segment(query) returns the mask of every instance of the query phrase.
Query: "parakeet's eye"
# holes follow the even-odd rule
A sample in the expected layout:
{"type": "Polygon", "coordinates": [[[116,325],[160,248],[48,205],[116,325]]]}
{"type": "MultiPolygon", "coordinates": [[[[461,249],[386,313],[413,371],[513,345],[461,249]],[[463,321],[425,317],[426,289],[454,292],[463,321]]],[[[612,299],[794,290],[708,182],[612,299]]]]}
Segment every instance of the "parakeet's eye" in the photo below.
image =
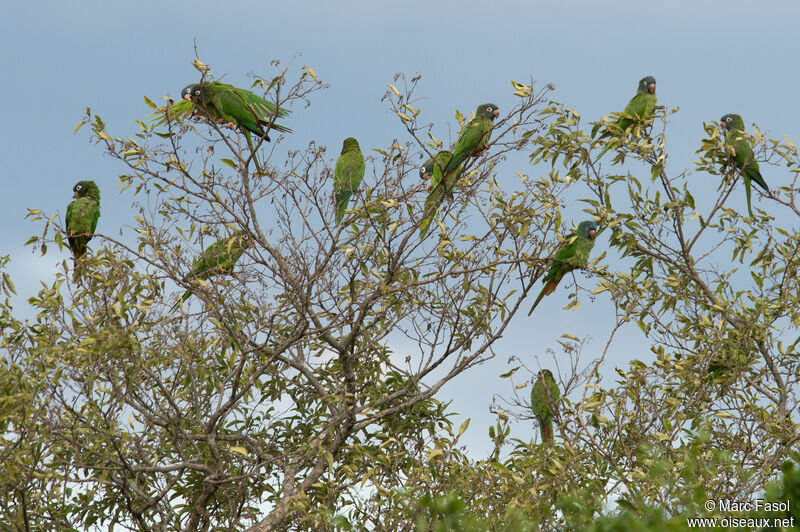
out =
{"type": "Polygon", "coordinates": [[[730,118],[729,116],[727,119],[726,117],[726,122],[731,122],[732,120],[731,116],[730,118]]]}
{"type": "Polygon", "coordinates": [[[76,185],[76,190],[81,190],[82,188],[81,184],[80,186],[79,184],[77,187],[76,185]]]}

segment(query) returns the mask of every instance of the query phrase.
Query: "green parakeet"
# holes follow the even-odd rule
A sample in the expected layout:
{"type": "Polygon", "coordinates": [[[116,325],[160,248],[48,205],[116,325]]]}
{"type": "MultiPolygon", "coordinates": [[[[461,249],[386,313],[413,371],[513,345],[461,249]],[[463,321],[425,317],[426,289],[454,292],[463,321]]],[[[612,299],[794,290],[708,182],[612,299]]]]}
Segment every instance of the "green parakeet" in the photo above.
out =
{"type": "Polygon", "coordinates": [[[494,119],[499,116],[499,107],[491,103],[481,104],[476,110],[475,116],[466,126],[461,133],[452,151],[452,156],[445,167],[441,170],[443,175],[447,175],[458,167],[462,165],[467,158],[471,156],[476,156],[485,149],[487,148],[493,126],[494,119]]]}
{"type": "Polygon", "coordinates": [[[74,185],[73,190],[74,200],[67,206],[66,217],[66,227],[69,246],[76,260],[86,253],[87,245],[96,229],[100,213],[100,191],[95,182],[90,180],[83,180],[74,185]]]}
{"type": "Polygon", "coordinates": [[[737,114],[726,114],[721,119],[720,126],[726,130],[726,143],[733,148],[733,160],[736,167],[740,169],[744,180],[747,204],[749,216],[753,218],[751,206],[751,182],[755,182],[769,194],[769,189],[760,173],[759,166],[755,158],[751,147],[745,137],[743,118],[737,114]]]}
{"type": "Polygon", "coordinates": [[[551,371],[546,369],[539,370],[538,377],[532,388],[531,395],[531,409],[539,424],[543,443],[553,441],[553,421],[558,415],[561,393],[551,371]]]}
{"type": "MultiPolygon", "coordinates": [[[[657,104],[656,87],[656,80],[651,76],[646,76],[640,80],[637,91],[626,107],[624,113],[631,116],[641,121],[645,121],[653,115],[657,104]]],[[[615,140],[619,139],[634,123],[634,118],[620,117],[616,124],[617,133],[606,133],[602,136],[613,136],[614,138],[609,141],[594,161],[597,162],[612,146],[617,144],[615,140]]],[[[593,138],[600,125],[596,125],[591,133],[593,138]]]]}
{"type": "MultiPolygon", "coordinates": [[[[247,248],[251,247],[252,243],[247,235],[242,231],[237,231],[229,237],[220,239],[206,248],[193,264],[192,271],[184,277],[185,282],[194,279],[207,279],[214,276],[231,273],[233,267],[247,248]]],[[[177,308],[192,295],[192,290],[187,290],[173,307],[173,311],[177,308]]]]}
{"type": "Polygon", "coordinates": [[[344,140],[341,154],[337,160],[334,173],[334,194],[336,210],[336,224],[341,223],[349,202],[350,197],[356,192],[365,174],[365,161],[356,138],[349,137],[344,140]]]}
{"type": "Polygon", "coordinates": [[[434,158],[429,158],[419,170],[420,177],[423,179],[430,179],[430,183],[427,188],[429,194],[425,202],[424,209],[424,219],[420,227],[420,239],[424,238],[434,219],[437,213],[439,206],[446,197],[452,200],[453,196],[452,190],[463,168],[462,164],[449,173],[443,181],[442,176],[442,169],[445,168],[452,157],[452,153],[446,150],[442,150],[437,153],[434,158]]]}
{"type": "MultiPolygon", "coordinates": [[[[282,108],[276,108],[275,104],[260,97],[248,90],[239,88],[218,81],[189,85],[181,91],[181,101],[160,109],[158,125],[196,113],[218,122],[226,124],[230,127],[238,127],[252,148],[251,133],[270,141],[265,129],[274,117],[280,118],[289,115],[289,110],[282,108]]],[[[290,128],[274,122],[269,128],[284,132],[291,132],[290,128]]]]}
{"type": "Polygon", "coordinates": [[[535,301],[528,314],[529,317],[543,297],[552,293],[565,275],[577,268],[584,267],[588,264],[590,252],[594,245],[597,226],[593,220],[581,221],[576,232],[567,237],[555,256],[553,263],[543,281],[545,285],[535,301]]]}

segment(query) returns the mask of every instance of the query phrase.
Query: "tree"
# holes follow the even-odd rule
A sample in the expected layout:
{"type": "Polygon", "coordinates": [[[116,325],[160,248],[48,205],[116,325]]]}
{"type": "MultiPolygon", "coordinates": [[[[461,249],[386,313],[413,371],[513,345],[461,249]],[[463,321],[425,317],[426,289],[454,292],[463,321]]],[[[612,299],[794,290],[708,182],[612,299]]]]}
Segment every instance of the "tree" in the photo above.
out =
{"type": "MultiPolygon", "coordinates": [[[[126,167],[119,184],[139,198],[134,247],[103,232],[94,239],[103,243],[88,256],[83,284],[69,288],[60,276],[32,302],[39,312],[36,324],[16,325],[25,333],[5,344],[11,362],[36,388],[26,398],[32,406],[26,416],[9,420],[16,435],[47,444],[39,462],[31,462],[25,449],[8,450],[20,457],[23,505],[7,499],[5,516],[18,527],[115,526],[133,530],[281,529],[326,527],[345,518],[344,513],[365,490],[380,492],[383,480],[449,424],[444,406],[434,398],[441,386],[487,358],[533,283],[529,266],[543,267],[545,240],[527,238],[537,221],[550,219],[533,196],[505,193],[491,184],[492,167],[536,125],[529,121],[546,90],[517,105],[513,118],[500,121],[489,156],[468,163],[460,200],[443,208],[451,216],[424,243],[417,237],[425,199],[423,183],[402,179],[419,162],[421,145],[414,135],[379,151],[341,226],[334,223],[331,161],[316,143],[279,161],[275,131],[269,150],[259,142],[251,149],[239,134],[213,121],[189,118],[162,126],[140,120],[135,138],[114,137],[100,117],[88,109],[83,124],[91,127],[93,139],[126,167]],[[252,243],[227,277],[185,279],[193,260],[210,243],[241,230],[252,243]],[[35,498],[30,480],[37,469],[48,471],[47,487],[69,504],[60,520],[45,520],[53,500],[35,498]],[[477,218],[470,203],[479,197],[487,204],[478,214],[492,217],[477,236],[468,236],[468,220],[477,218]],[[168,312],[178,294],[190,288],[194,294],[177,314],[168,312]]],[[[323,85],[307,67],[292,86],[286,80],[287,67],[278,66],[277,76],[253,82],[278,108],[301,104],[323,85]]],[[[47,219],[44,236],[33,243],[63,242],[63,235],[43,212],[34,211],[33,219],[47,219]]],[[[388,92],[393,106],[408,105],[414,80],[405,95],[388,92]]],[[[406,115],[398,120],[414,133],[417,122],[406,115]]]]}
{"type": "MultiPolygon", "coordinates": [[[[797,440],[797,233],[768,214],[746,221],[726,204],[736,178],[717,127],[708,125],[697,171],[718,175],[724,167],[732,172],[716,197],[695,201],[687,172],[668,174],[665,135],[641,127],[612,159],[633,169],[616,175],[591,162],[595,141],[582,131],[579,114],[545,98],[551,89],[511,82],[519,102],[497,120],[488,152],[467,162],[451,201],[438,205],[438,224],[420,241],[426,194],[415,169],[443,147],[414,97],[419,78],[397,77],[385,96],[402,139],[370,153],[367,173],[340,226],[334,222],[332,158],[314,142],[281,158],[278,134],[252,147],[235,131],[193,118],[157,125],[141,120],[132,138],[115,137],[96,113],[86,110],[93,140],[124,166],[120,186],[138,198],[135,245],[103,233],[94,238],[82,283],[71,287],[64,271],[30,301],[39,314],[30,323],[16,320],[7,301],[0,305],[6,358],[0,388],[18,390],[0,402],[0,452],[10,472],[0,480],[0,520],[17,529],[231,530],[503,528],[509,530],[586,528],[599,516],[624,511],[666,519],[697,510],[707,497],[749,498],[777,475],[797,440]],[[560,424],[550,447],[512,437],[510,419],[531,419],[526,388],[539,368],[520,361],[506,374],[510,388],[498,399],[492,456],[474,462],[459,445],[467,424],[455,428],[437,394],[443,385],[495,355],[496,342],[531,301],[573,221],[592,216],[609,239],[612,255],[598,252],[585,268],[590,284],[576,270],[560,288],[575,310],[588,299],[613,304],[616,323],[599,351],[567,330],[562,341],[560,424]],[[201,249],[240,230],[251,243],[228,276],[184,280],[201,249]],[[635,322],[654,355],[651,363],[632,360],[612,386],[600,381],[600,371],[620,329],[635,322]],[[171,314],[176,297],[190,288],[195,296],[171,314]],[[532,162],[518,173],[506,170],[521,154],[532,162]],[[730,267],[729,254],[751,269],[751,276],[730,267]]],[[[255,77],[253,86],[278,107],[297,109],[324,86],[308,66],[290,83],[290,67],[277,63],[274,77],[255,77]]],[[[758,160],[800,167],[794,144],[762,138],[756,129],[758,160]]],[[[52,215],[31,211],[44,224],[42,236],[30,239],[45,253],[65,238],[52,215]]],[[[798,216],[793,184],[767,200],[798,216]]],[[[655,120],[666,128],[668,114],[662,109],[655,120]]]]}

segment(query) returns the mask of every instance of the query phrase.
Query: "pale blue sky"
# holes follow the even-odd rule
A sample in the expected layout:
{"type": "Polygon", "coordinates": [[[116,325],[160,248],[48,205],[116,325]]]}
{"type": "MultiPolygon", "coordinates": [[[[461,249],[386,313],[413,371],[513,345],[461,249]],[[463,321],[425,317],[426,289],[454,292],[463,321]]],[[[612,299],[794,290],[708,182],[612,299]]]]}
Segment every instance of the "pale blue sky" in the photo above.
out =
{"type": "MultiPolygon", "coordinates": [[[[365,149],[385,145],[405,133],[380,99],[396,72],[423,75],[417,95],[426,97],[424,120],[436,123],[437,136],[446,135],[456,107],[468,112],[481,102],[492,101],[507,110],[515,103],[508,80],[535,80],[557,86],[552,97],[579,111],[587,121],[624,108],[642,75],[657,77],[659,104],[681,107],[667,131],[672,169],[690,168],[703,131],[701,124],[733,111],[742,115],[749,129],[754,121],[771,135],[800,141],[795,101],[800,81],[798,70],[800,3],[793,0],[764,3],[732,0],[648,2],[545,1],[453,2],[262,2],[194,2],[10,2],[4,5],[0,28],[0,48],[6,116],[0,137],[5,208],[0,214],[5,230],[0,235],[0,253],[13,255],[10,270],[20,292],[16,308],[22,312],[39,279],[51,279],[57,253],[42,259],[21,245],[41,228],[24,220],[27,207],[63,213],[74,183],[82,177],[96,180],[103,190],[101,229],[111,235],[131,221],[130,194],[120,195],[115,187],[121,167],[88,141],[88,132],[71,133],[87,105],[100,114],[116,136],[134,132],[133,120],[148,115],[141,97],[177,96],[182,87],[199,76],[190,64],[195,38],[201,58],[230,83],[247,86],[247,72],[270,73],[269,61],[275,58],[310,65],[331,88],[315,95],[309,109],[296,108],[288,124],[295,132],[287,138],[286,148],[301,148],[311,139],[328,146],[333,159],[344,136],[357,136],[365,149]]],[[[512,355],[542,355],[562,332],[578,333],[587,322],[597,351],[605,340],[603,318],[611,308],[607,299],[584,305],[579,312],[560,311],[568,292],[563,288],[540,306],[535,327],[521,314],[499,347],[512,355]]],[[[492,392],[510,395],[509,383],[492,378],[506,370],[506,357],[502,356],[448,385],[441,399],[455,398],[454,408],[474,419],[467,437],[476,458],[490,447],[485,435],[492,392]]],[[[629,331],[630,349],[621,341],[604,374],[633,357],[646,357],[635,331],[629,331]]],[[[767,183],[776,187],[790,179],[785,168],[761,167],[767,183]]],[[[515,435],[526,439],[533,426],[518,426],[515,435]]],[[[607,241],[601,238],[595,250],[607,249],[607,241]]]]}

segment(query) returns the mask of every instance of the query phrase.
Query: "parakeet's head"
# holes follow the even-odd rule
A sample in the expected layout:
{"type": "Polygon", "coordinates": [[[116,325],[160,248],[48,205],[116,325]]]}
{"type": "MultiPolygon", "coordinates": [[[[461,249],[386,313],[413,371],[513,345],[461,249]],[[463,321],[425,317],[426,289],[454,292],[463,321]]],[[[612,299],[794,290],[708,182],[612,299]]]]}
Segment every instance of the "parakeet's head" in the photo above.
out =
{"type": "Polygon", "coordinates": [[[100,196],[99,188],[94,181],[88,180],[82,180],[75,184],[73,188],[73,197],[76,198],[88,196],[93,198],[99,202],[100,196]]]}
{"type": "Polygon", "coordinates": [[[538,378],[543,381],[554,381],[554,378],[552,373],[551,370],[547,369],[541,369],[538,374],[538,378]]]}
{"type": "Polygon", "coordinates": [[[727,114],[722,116],[720,120],[720,126],[725,129],[730,130],[744,130],[744,125],[743,120],[741,116],[737,114],[727,114]]]}
{"type": "Polygon", "coordinates": [[[430,157],[419,169],[419,175],[422,180],[429,179],[433,172],[434,168],[434,159],[430,157]]]}
{"type": "Polygon", "coordinates": [[[654,77],[650,76],[646,76],[640,80],[638,88],[638,92],[654,94],[656,89],[656,81],[654,77]]]}
{"type": "Polygon", "coordinates": [[[182,99],[188,100],[194,102],[198,101],[202,98],[203,92],[202,86],[198,84],[187,85],[181,92],[182,99]]]}
{"type": "Polygon", "coordinates": [[[352,137],[348,137],[343,142],[343,146],[341,154],[343,154],[348,151],[355,150],[361,151],[359,145],[356,139],[352,137]]]}
{"type": "Polygon", "coordinates": [[[588,220],[586,221],[582,221],[578,226],[577,231],[579,235],[593,240],[595,237],[597,229],[597,224],[592,220],[588,220]]]}
{"type": "Polygon", "coordinates": [[[499,108],[496,104],[490,103],[480,104],[476,110],[476,116],[483,118],[487,118],[493,120],[499,116],[499,108]]]}
{"type": "Polygon", "coordinates": [[[252,247],[253,245],[252,239],[250,237],[245,231],[240,230],[233,233],[232,237],[236,238],[236,243],[239,247],[243,249],[252,247]]]}

